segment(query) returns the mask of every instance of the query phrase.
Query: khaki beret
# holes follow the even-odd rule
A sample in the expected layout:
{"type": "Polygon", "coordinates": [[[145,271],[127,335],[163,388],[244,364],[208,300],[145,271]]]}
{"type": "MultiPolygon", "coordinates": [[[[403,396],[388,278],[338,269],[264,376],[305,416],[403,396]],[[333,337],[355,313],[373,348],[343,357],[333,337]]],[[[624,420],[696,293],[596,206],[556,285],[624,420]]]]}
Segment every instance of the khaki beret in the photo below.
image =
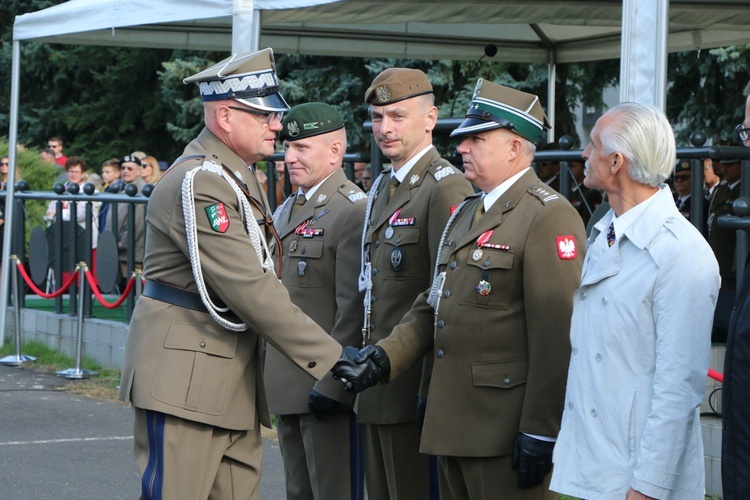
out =
{"type": "Polygon", "coordinates": [[[294,141],[305,138],[323,134],[344,128],[343,118],[334,106],[321,102],[311,102],[294,106],[289,113],[284,116],[282,123],[283,127],[279,135],[280,141],[294,141]]]}
{"type": "Polygon", "coordinates": [[[275,65],[272,48],[267,48],[256,52],[235,54],[192,76],[185,79],[184,83],[198,83],[202,101],[235,100],[250,107],[269,112],[284,112],[290,109],[288,105],[278,91],[279,82],[275,70],[275,65]]]}
{"type": "Polygon", "coordinates": [[[400,68],[389,68],[377,75],[368,89],[365,94],[365,103],[380,106],[389,104],[417,96],[432,93],[433,91],[432,86],[425,73],[418,69],[400,68]]]}
{"type": "Polygon", "coordinates": [[[479,78],[469,108],[461,125],[451,133],[451,137],[500,128],[505,128],[535,143],[545,128],[551,128],[538,96],[490,82],[479,78]]]}

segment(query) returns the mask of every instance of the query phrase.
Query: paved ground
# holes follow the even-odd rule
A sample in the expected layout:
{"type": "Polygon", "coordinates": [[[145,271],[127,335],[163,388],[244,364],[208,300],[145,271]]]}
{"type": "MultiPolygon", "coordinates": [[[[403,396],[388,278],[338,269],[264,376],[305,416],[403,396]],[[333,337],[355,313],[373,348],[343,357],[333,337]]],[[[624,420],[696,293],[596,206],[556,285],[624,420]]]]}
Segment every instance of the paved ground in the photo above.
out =
{"type": "MultiPolygon", "coordinates": [[[[138,475],[132,458],[132,410],[119,403],[92,399],[70,393],[61,389],[69,380],[23,368],[0,365],[0,498],[66,499],[137,499],[139,492],[138,475]]],[[[261,487],[261,500],[284,499],[283,466],[277,441],[267,437],[264,441],[264,460],[261,487]]]]}

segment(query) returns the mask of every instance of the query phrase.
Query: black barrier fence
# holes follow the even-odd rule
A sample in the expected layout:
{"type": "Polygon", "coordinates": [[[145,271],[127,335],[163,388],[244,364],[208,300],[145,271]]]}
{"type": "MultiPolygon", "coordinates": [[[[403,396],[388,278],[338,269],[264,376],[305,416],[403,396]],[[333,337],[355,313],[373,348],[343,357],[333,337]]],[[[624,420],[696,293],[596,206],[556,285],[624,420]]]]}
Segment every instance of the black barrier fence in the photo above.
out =
{"type": "MultiPolygon", "coordinates": [[[[124,281],[135,275],[137,284],[129,293],[124,303],[127,318],[129,319],[140,291],[140,275],[136,258],[136,221],[140,219],[144,233],[148,199],[152,186],[148,185],[143,188],[143,194],[136,194],[135,186],[129,186],[126,193],[115,194],[94,192],[94,185],[85,185],[81,194],[74,185],[68,192],[60,183],[53,192],[28,191],[28,184],[20,180],[16,185],[14,208],[16,214],[26,214],[24,207],[27,200],[54,202],[57,213],[62,213],[63,204],[67,203],[71,214],[77,214],[81,205],[86,217],[81,221],[65,221],[59,217],[49,221],[44,228],[27,216],[14,218],[11,241],[11,251],[29,270],[35,285],[54,291],[63,284],[68,273],[73,273],[83,262],[93,271],[101,292],[120,293],[124,292],[124,281]],[[127,238],[124,249],[118,249],[115,236],[110,229],[102,229],[96,217],[97,208],[109,204],[112,220],[118,220],[117,213],[126,210],[127,238]],[[27,252],[25,237],[28,227],[36,224],[31,233],[27,252]],[[93,251],[94,231],[98,234],[98,247],[93,251]],[[120,282],[116,280],[119,267],[125,267],[125,273],[120,272],[120,282]],[[124,266],[120,266],[121,251],[125,253],[124,266]]],[[[693,136],[694,148],[681,148],[676,151],[678,159],[692,161],[692,193],[703,193],[703,159],[742,159],[741,198],[734,203],[735,214],[719,217],[719,226],[737,230],[737,280],[738,284],[745,266],[749,247],[747,233],[750,228],[750,149],[741,147],[703,146],[704,139],[698,133],[693,136]]],[[[570,171],[570,163],[582,161],[582,150],[570,150],[572,143],[564,138],[559,141],[563,149],[536,152],[535,161],[560,161],[560,193],[568,199],[575,186],[575,179],[570,171]]],[[[344,156],[347,178],[354,179],[353,162],[358,161],[371,163],[373,178],[382,170],[385,160],[375,146],[376,153],[370,155],[351,153],[344,156]]],[[[291,193],[291,185],[287,171],[284,180],[278,180],[269,172],[267,189],[272,210],[283,200],[275,200],[276,182],[284,181],[283,191],[286,197],[291,193]]],[[[68,311],[63,311],[62,295],[55,298],[55,312],[74,315],[78,309],[77,285],[73,282],[68,293],[70,297],[68,311]]],[[[691,219],[693,223],[701,232],[705,232],[703,196],[694,196],[691,219]]],[[[91,294],[83,294],[83,315],[91,318],[92,302],[91,294]]],[[[461,123],[457,118],[440,121],[439,126],[451,130],[458,124],[446,123],[452,120],[461,123]]],[[[273,161],[285,159],[283,153],[276,153],[267,159],[273,161]]],[[[460,157],[453,156],[448,158],[460,169],[460,157]]],[[[29,289],[21,279],[22,299],[29,289]]],[[[5,201],[5,192],[0,190],[0,202],[5,201]]],[[[6,262],[5,269],[11,269],[11,264],[6,262]]]]}

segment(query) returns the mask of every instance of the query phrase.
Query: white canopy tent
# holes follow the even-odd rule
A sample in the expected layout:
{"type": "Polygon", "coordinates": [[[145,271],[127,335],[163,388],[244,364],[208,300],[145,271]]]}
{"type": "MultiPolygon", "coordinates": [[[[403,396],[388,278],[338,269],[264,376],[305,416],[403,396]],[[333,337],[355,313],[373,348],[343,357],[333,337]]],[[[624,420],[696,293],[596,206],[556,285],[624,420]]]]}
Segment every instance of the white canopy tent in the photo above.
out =
{"type": "MultiPolygon", "coordinates": [[[[18,106],[20,91],[20,42],[27,41],[241,52],[267,46],[273,47],[276,53],[393,58],[475,60],[490,42],[499,48],[494,60],[550,64],[550,96],[554,96],[554,64],[621,57],[621,99],[636,100],[664,107],[667,51],[698,50],[750,42],[750,0],[588,0],[538,0],[533,2],[512,0],[197,0],[71,0],[60,5],[17,17],[14,24],[9,143],[17,142],[18,106]]],[[[2,275],[0,303],[7,303],[8,273],[2,275]]],[[[11,167],[7,206],[12,208],[14,171],[11,167]]],[[[0,344],[5,330],[5,308],[0,306],[0,344]]],[[[3,262],[9,261],[10,244],[5,240],[3,262]]],[[[12,225],[12,209],[6,213],[6,225],[12,225]]],[[[11,164],[16,165],[15,148],[10,148],[11,164]]],[[[547,103],[552,116],[554,103],[547,103]]]]}

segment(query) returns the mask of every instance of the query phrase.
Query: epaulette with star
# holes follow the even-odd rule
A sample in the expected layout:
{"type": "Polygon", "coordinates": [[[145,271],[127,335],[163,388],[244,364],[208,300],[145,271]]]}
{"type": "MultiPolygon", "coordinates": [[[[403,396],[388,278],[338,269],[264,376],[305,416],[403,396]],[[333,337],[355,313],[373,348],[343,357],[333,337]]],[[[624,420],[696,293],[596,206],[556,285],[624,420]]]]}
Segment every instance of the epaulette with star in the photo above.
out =
{"type": "Polygon", "coordinates": [[[365,201],[368,199],[368,195],[362,191],[358,189],[352,188],[356,185],[350,184],[343,184],[338,191],[351,202],[354,203],[361,200],[365,201]]]}
{"type": "Polygon", "coordinates": [[[544,184],[540,183],[541,184],[533,184],[529,187],[528,192],[538,198],[542,203],[546,204],[552,201],[560,198],[560,195],[556,192],[550,189],[544,184]]]}
{"type": "Polygon", "coordinates": [[[436,181],[440,182],[439,181],[451,175],[461,174],[451,163],[441,157],[440,159],[430,164],[428,168],[428,172],[432,174],[436,181]]]}

